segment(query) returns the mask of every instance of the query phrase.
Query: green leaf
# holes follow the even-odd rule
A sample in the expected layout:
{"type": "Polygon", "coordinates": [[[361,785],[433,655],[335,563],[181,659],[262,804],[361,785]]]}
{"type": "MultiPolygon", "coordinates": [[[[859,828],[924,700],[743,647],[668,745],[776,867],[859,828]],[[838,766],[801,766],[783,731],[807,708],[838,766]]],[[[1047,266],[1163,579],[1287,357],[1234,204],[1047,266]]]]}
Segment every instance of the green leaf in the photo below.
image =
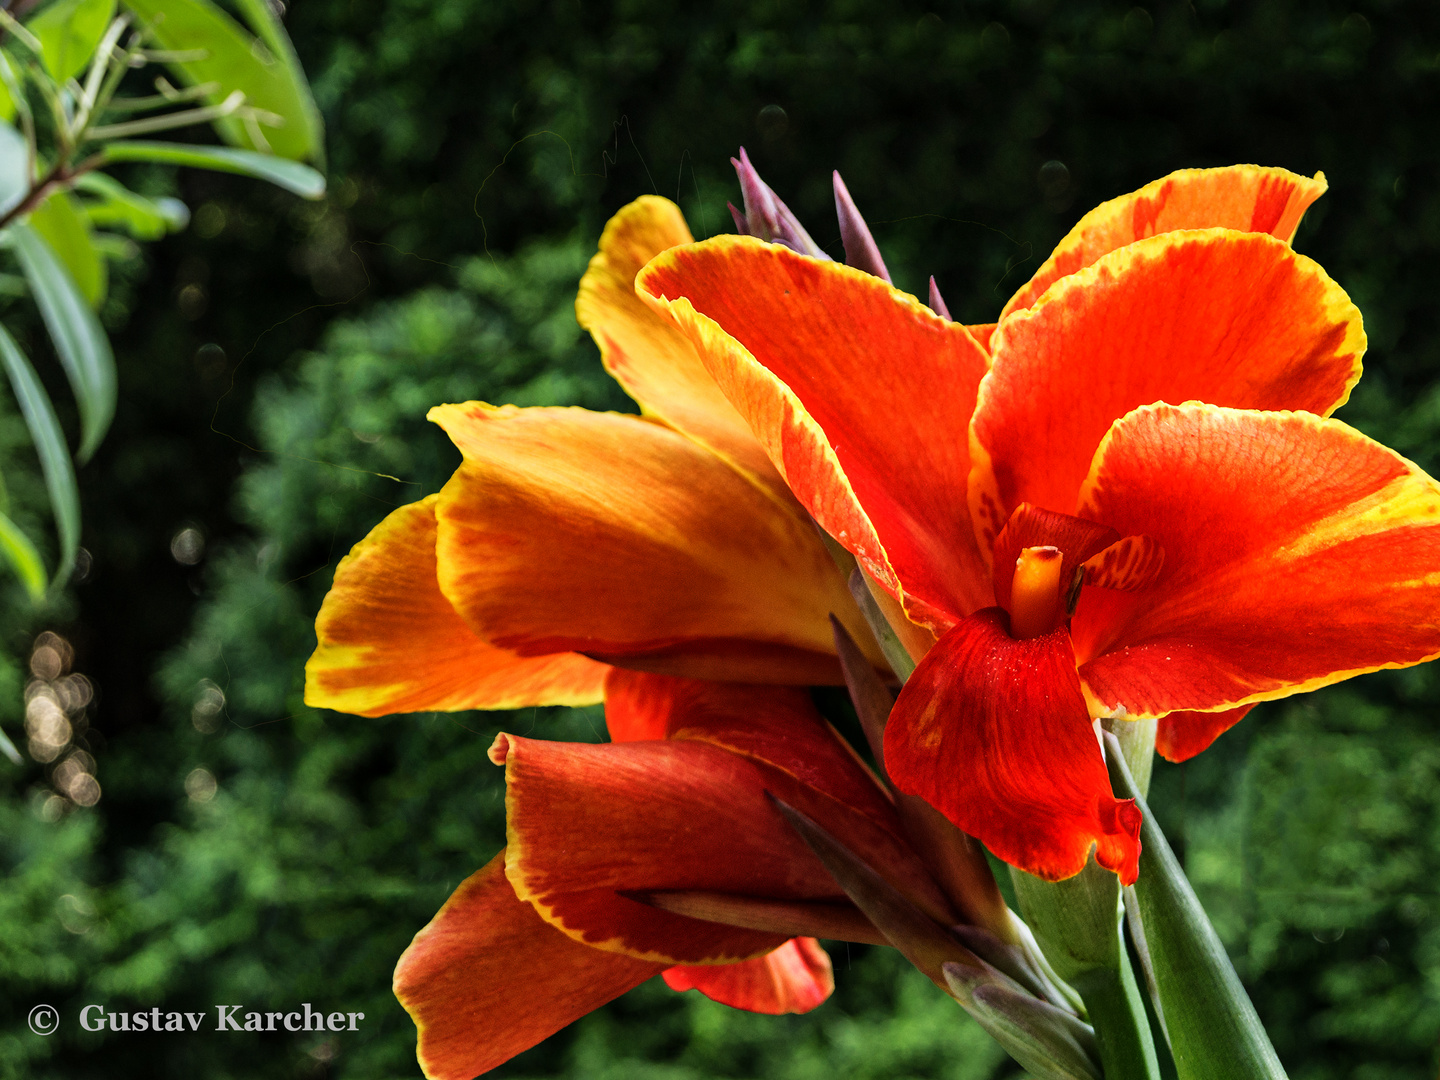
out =
{"type": "Polygon", "coordinates": [[[29,222],[59,258],[92,308],[97,308],[103,299],[107,288],[107,272],[105,263],[94,245],[86,216],[77,202],[68,192],[61,190],[53,193],[28,217],[29,222]]]}
{"type": "Polygon", "coordinates": [[[7,515],[0,513],[0,553],[9,564],[26,588],[32,600],[37,603],[43,599],[47,584],[46,573],[38,553],[33,543],[7,515]]]}
{"type": "Polygon", "coordinates": [[[116,0],[55,0],[27,21],[25,25],[42,43],[44,65],[56,82],[62,83],[86,69],[115,14],[116,0]]]}
{"type": "Polygon", "coordinates": [[[178,199],[167,197],[153,199],[138,195],[107,175],[92,171],[78,178],[75,187],[96,199],[82,203],[82,210],[92,225],[102,227],[121,227],[139,240],[157,240],[169,232],[185,229],[190,217],[188,208],[178,199]]]}
{"type": "MultiPolygon", "coordinates": [[[[321,159],[323,131],[319,114],[297,61],[288,47],[278,53],[244,31],[234,19],[208,0],[125,0],[126,5],[150,27],[154,39],[164,48],[177,51],[204,50],[204,58],[169,64],[187,86],[215,82],[220,88],[206,100],[218,104],[236,89],[244,92],[247,105],[279,116],[284,121],[279,127],[247,123],[234,116],[214,123],[226,143],[298,161],[321,159]]],[[[284,35],[278,24],[266,30],[266,36],[284,35]]]]}
{"type": "Polygon", "coordinates": [[[6,230],[13,239],[13,246],[79,405],[82,432],[81,445],[76,457],[83,463],[91,456],[103,438],[113,418],[118,391],[115,364],[109,341],[85,298],[53,252],[28,222],[17,222],[6,230]]]}
{"type": "Polygon", "coordinates": [[[1180,1080],[1285,1080],[1286,1074],[1222,945],[1148,806],[1135,785],[1118,740],[1106,732],[1106,758],[1116,796],[1134,799],[1143,816],[1139,878],[1132,889],[1160,1006],[1180,1080]]]}
{"type": "Polygon", "coordinates": [[[28,159],[28,149],[24,137],[12,126],[7,123],[0,123],[0,214],[6,213],[21,202],[29,188],[28,159]]]}
{"type": "Polygon", "coordinates": [[[284,65],[289,79],[299,88],[302,105],[307,111],[307,121],[316,133],[314,154],[311,160],[324,167],[323,121],[315,104],[297,54],[275,11],[274,5],[268,0],[234,0],[236,6],[250,28],[269,50],[272,55],[284,65]]]}
{"type": "Polygon", "coordinates": [[[4,368],[38,454],[56,522],[60,541],[60,563],[56,576],[58,582],[68,578],[78,548],[80,529],[80,505],[75,475],[63,433],[51,403],[32,365],[9,333],[0,325],[0,365],[4,368]]]}
{"type": "Polygon", "coordinates": [[[107,145],[103,152],[105,162],[146,161],[190,166],[245,175],[267,181],[308,199],[319,199],[325,194],[325,178],[314,169],[294,161],[246,150],[159,142],[133,141],[119,141],[107,145]]]}

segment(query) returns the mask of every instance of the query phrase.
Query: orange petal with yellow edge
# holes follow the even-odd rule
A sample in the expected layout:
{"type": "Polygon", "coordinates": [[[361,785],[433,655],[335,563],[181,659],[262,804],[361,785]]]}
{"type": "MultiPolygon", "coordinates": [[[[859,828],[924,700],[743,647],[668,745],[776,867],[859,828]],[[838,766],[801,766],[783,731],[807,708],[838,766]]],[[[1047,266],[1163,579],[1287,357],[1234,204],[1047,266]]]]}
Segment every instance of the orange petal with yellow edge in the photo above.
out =
{"type": "Polygon", "coordinates": [[[1310,179],[1280,168],[1243,165],[1229,167],[1179,170],[1132,193],[1110,200],[1086,214],[1060,243],[1031,280],[1007,304],[1001,318],[1032,305],[1055,281],[1084,269],[1108,253],[1149,236],[1170,231],[1215,228],[1268,234],[1289,243],[1305,211],[1328,188],[1322,173],[1310,179]]]}
{"type": "Polygon", "coordinates": [[[1004,610],[992,607],[970,616],[945,635],[920,663],[901,691],[885,729],[885,766],[897,789],[924,799],[1005,862],[1050,881],[1071,877],[1083,868],[1093,847],[1098,864],[1116,872],[1123,884],[1133,884],[1138,874],[1140,812],[1131,800],[1115,800],[1078,678],[1066,629],[1020,641],[1010,636],[1004,610]]]}
{"type": "Polygon", "coordinates": [[[1127,534],[1148,534],[1165,550],[1165,564],[1152,587],[1131,592],[1084,588],[1071,626],[1082,679],[1103,706],[1123,705],[1134,716],[1160,716],[1178,710],[1213,712],[1309,690],[1370,670],[1413,665],[1440,655],[1440,485],[1411,463],[1341,422],[1303,413],[1266,413],[1197,405],[1140,408],[1116,424],[1100,448],[1081,497],[1081,513],[1127,534]]]}
{"type": "Polygon", "coordinates": [[[1001,323],[992,342],[994,365],[981,387],[970,440],[976,464],[969,501],[986,547],[1015,505],[1023,501],[1064,513],[1077,513],[1075,501],[1096,449],[1113,422],[1135,408],[1161,401],[1177,405],[1192,400],[1246,409],[1294,409],[1327,415],[1346,400],[1359,375],[1365,340],[1359,311],[1319,266],[1268,235],[1212,230],[1168,233],[1138,242],[1061,281],[1034,307],[1001,323]]]}
{"type": "Polygon", "coordinates": [[[794,938],[765,956],[726,965],[681,965],[662,972],[665,982],[676,991],[696,989],[713,1000],[732,1007],[769,1015],[808,1012],[824,1002],[834,990],[833,971],[829,956],[814,938],[794,938]]]}
{"type": "Polygon", "coordinates": [[[400,958],[394,974],[394,992],[419,1029],[417,1055],[424,1075],[432,1080],[468,1080],[495,1067],[661,971],[663,966],[580,945],[542,920],[531,905],[517,899],[505,876],[503,851],[460,886],[400,958]]]}
{"type": "Polygon", "coordinates": [[[694,241],[678,207],[667,199],[646,195],[625,206],[609,220],[581,284],[575,305],[578,322],[593,335],[606,368],[648,416],[655,416],[756,475],[779,483],[771,464],[745,422],[709,375],[690,341],[665,315],[654,310],[635,295],[635,275],[655,256],[673,247],[694,241]]]}
{"type": "Polygon", "coordinates": [[[340,562],[315,624],[319,646],[306,665],[305,704],[365,716],[431,710],[504,709],[535,705],[578,705],[599,702],[607,666],[572,652],[527,657],[490,645],[473,634],[441,592],[436,577],[434,495],[392,512],[340,562]]]}
{"type": "Polygon", "coordinates": [[[1160,718],[1158,722],[1155,749],[1166,760],[1176,763],[1187,761],[1209,747],[1218,737],[1241,720],[1255,706],[1246,705],[1217,712],[1199,712],[1177,711],[1160,718]]]}
{"type": "Polygon", "coordinates": [[[458,444],[466,460],[443,490],[437,507],[439,587],[476,634],[525,655],[573,651],[618,664],[707,678],[802,684],[840,681],[827,617],[832,610],[856,627],[863,625],[842,577],[798,504],[753,481],[692,440],[660,424],[632,416],[563,408],[498,408],[474,403],[436,407],[430,414],[458,444]]]}
{"type": "Polygon", "coordinates": [[[636,288],[671,313],[693,342],[708,370],[751,427],[798,498],[829,533],[855,555],[871,576],[900,597],[913,620],[940,629],[990,599],[988,575],[963,518],[970,453],[963,434],[989,357],[967,330],[875,277],[835,263],[818,261],[749,237],[721,237],[665,252],[640,273],[636,288]]]}

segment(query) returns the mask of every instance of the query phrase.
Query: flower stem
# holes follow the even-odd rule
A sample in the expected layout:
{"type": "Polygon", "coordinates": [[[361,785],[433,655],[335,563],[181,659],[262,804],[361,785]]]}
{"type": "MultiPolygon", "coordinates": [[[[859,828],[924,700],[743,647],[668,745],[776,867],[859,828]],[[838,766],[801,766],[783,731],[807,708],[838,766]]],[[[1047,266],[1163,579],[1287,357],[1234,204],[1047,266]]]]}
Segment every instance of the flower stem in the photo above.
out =
{"type": "Polygon", "coordinates": [[[1094,968],[1073,977],[1071,983],[1082,997],[1095,1032],[1105,1080],[1159,1080],[1159,1064],[1143,1002],[1128,958],[1121,953],[1117,968],[1094,968]]]}

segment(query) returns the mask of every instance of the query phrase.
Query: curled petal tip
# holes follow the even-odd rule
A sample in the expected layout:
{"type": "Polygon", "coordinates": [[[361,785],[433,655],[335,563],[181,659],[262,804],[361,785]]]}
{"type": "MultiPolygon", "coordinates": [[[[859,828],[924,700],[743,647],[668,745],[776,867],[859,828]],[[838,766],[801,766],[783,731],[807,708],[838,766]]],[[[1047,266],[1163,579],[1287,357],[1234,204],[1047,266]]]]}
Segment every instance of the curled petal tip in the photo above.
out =
{"type": "Polygon", "coordinates": [[[847,265],[879,277],[889,283],[891,279],[882,257],[870,231],[849,193],[838,171],[833,172],[834,196],[847,265]]]}
{"type": "Polygon", "coordinates": [[[928,303],[930,308],[939,316],[950,321],[954,321],[940,293],[934,275],[929,278],[929,290],[928,303]]]}

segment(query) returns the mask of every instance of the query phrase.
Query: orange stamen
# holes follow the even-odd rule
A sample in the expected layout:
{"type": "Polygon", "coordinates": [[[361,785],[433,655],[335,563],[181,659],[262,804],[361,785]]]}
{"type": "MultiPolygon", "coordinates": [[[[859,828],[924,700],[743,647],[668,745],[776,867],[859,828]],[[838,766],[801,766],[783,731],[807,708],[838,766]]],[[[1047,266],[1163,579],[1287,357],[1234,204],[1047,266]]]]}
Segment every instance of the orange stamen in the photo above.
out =
{"type": "Polygon", "coordinates": [[[1060,550],[1052,546],[1025,547],[1017,558],[1010,596],[1010,615],[1011,635],[1017,639],[1034,638],[1051,632],[1059,625],[1064,614],[1063,598],[1060,586],[1063,557],[1060,550]]]}

